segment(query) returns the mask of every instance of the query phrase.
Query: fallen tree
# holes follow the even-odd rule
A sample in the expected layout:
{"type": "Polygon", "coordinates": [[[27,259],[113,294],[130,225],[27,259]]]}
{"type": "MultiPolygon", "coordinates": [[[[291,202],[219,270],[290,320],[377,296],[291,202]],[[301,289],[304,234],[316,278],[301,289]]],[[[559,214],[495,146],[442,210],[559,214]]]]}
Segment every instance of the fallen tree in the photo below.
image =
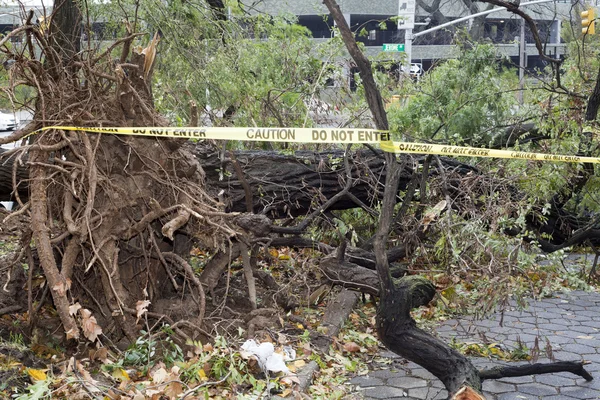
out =
{"type": "MultiPolygon", "coordinates": [[[[376,261],[376,268],[379,279],[379,300],[377,310],[377,328],[380,340],[392,351],[422,366],[443,382],[449,394],[449,398],[466,398],[462,395],[465,391],[470,392],[469,399],[483,399],[480,393],[483,374],[478,371],[465,356],[454,350],[428,333],[418,328],[410,313],[413,308],[429,303],[436,292],[434,285],[422,276],[407,276],[396,282],[392,278],[386,253],[387,241],[395,219],[395,212],[398,178],[402,170],[394,154],[385,154],[388,183],[385,187],[378,224],[373,245],[376,261]]],[[[373,78],[371,64],[359,48],[343,14],[335,0],[323,0],[336,23],[348,51],[358,67],[364,86],[366,99],[378,130],[389,130],[388,123],[381,96],[373,78]]],[[[543,367],[518,371],[523,374],[554,372],[566,365],[551,364],[550,370],[543,367]]],[[[583,368],[583,363],[569,363],[568,371],[578,373],[589,381],[593,378],[583,368]]],[[[344,262],[343,252],[336,257],[339,262],[344,262]]],[[[518,6],[511,5],[511,9],[515,10],[518,6]]],[[[511,373],[517,374],[514,367],[511,373]]],[[[519,15],[524,14],[518,9],[519,15]]]]}

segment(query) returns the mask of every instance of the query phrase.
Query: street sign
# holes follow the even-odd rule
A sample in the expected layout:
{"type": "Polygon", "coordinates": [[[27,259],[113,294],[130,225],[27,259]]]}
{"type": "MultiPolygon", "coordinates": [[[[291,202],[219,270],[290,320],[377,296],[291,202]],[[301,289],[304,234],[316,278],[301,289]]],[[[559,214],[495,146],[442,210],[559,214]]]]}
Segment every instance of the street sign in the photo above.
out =
{"type": "Polygon", "coordinates": [[[405,50],[405,45],[403,44],[383,44],[383,51],[386,52],[404,52],[405,50]]]}
{"type": "Polygon", "coordinates": [[[400,18],[398,22],[398,29],[414,29],[415,24],[415,20],[416,0],[399,0],[399,10],[398,15],[400,18]]]}

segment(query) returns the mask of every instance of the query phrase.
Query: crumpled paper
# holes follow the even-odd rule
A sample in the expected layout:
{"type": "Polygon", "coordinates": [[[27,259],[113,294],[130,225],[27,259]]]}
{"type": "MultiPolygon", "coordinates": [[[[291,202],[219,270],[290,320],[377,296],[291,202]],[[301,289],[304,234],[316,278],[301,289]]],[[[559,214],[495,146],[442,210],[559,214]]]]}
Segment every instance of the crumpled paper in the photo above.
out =
{"type": "Polygon", "coordinates": [[[255,340],[251,339],[245,342],[241,347],[240,355],[247,359],[253,357],[257,360],[260,368],[265,372],[273,372],[275,373],[282,372],[286,374],[290,374],[290,371],[285,364],[284,355],[280,354],[276,352],[273,344],[269,342],[258,344],[255,340]]]}

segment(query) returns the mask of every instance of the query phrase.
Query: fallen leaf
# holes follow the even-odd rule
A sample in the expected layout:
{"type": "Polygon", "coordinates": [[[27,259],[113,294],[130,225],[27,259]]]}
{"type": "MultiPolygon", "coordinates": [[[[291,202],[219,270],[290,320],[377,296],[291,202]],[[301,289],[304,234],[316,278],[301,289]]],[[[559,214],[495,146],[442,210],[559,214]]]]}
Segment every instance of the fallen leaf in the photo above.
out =
{"type": "Polygon", "coordinates": [[[98,360],[103,361],[103,362],[107,361],[108,352],[108,348],[104,347],[97,349],[91,349],[89,352],[89,357],[91,361],[98,360]]]}
{"type": "Polygon", "coordinates": [[[96,319],[89,310],[85,309],[79,310],[82,319],[81,323],[83,331],[85,337],[93,343],[101,333],[102,335],[102,329],[97,323],[96,319]]]}
{"type": "Polygon", "coordinates": [[[159,369],[155,371],[152,375],[152,379],[155,384],[160,384],[164,382],[166,377],[167,377],[167,371],[163,368],[159,368],[159,369]]]}
{"type": "Polygon", "coordinates": [[[362,349],[361,348],[357,343],[353,342],[346,342],[343,346],[344,350],[351,353],[358,352],[362,349]]]}
{"type": "Polygon", "coordinates": [[[82,307],[78,301],[77,303],[73,304],[70,306],[69,307],[69,314],[71,315],[75,315],[79,309],[83,308],[82,307]]]}
{"type": "Polygon", "coordinates": [[[74,328],[71,328],[70,330],[66,332],[66,336],[67,340],[74,339],[78,339],[79,337],[79,333],[78,329],[74,328]]]}
{"type": "Polygon", "coordinates": [[[44,370],[28,368],[26,370],[27,373],[34,382],[37,381],[43,381],[47,379],[47,376],[44,370]]]}
{"type": "Polygon", "coordinates": [[[141,300],[136,302],[136,309],[137,315],[136,324],[137,324],[141,316],[147,312],[147,307],[152,303],[148,300],[141,300]]]}
{"type": "Polygon", "coordinates": [[[121,368],[118,368],[112,371],[112,377],[122,382],[125,382],[130,380],[130,378],[128,374],[125,370],[121,368]]]}
{"type": "Polygon", "coordinates": [[[165,395],[169,397],[169,399],[173,400],[177,398],[179,394],[183,393],[183,388],[182,383],[174,381],[176,382],[171,382],[167,387],[164,392],[165,395]]]}
{"type": "Polygon", "coordinates": [[[199,369],[197,373],[198,376],[201,381],[207,381],[208,379],[205,371],[203,370],[205,369],[199,369]]]}

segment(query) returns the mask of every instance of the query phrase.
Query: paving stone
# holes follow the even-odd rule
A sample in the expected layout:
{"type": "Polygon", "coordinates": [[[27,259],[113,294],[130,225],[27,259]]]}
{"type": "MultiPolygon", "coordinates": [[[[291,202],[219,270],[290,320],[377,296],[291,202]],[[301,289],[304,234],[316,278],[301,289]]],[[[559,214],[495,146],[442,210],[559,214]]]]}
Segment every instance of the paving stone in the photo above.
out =
{"type": "Polygon", "coordinates": [[[497,381],[508,383],[516,384],[520,384],[533,383],[535,379],[531,376],[524,376],[520,377],[515,377],[503,378],[497,381]]]}
{"type": "Polygon", "coordinates": [[[597,335],[582,335],[579,337],[574,339],[575,343],[581,344],[585,345],[590,346],[596,349],[600,348],[600,338],[597,337],[597,335]]]}
{"type": "Polygon", "coordinates": [[[574,326],[568,329],[562,330],[557,330],[555,333],[560,336],[574,339],[582,335],[582,332],[573,330],[574,326]]]}
{"type": "Polygon", "coordinates": [[[419,369],[413,369],[411,372],[411,376],[428,380],[438,380],[435,376],[425,369],[421,368],[417,368],[419,369]]]}
{"type": "Polygon", "coordinates": [[[588,319],[590,320],[581,321],[581,325],[583,326],[587,326],[592,327],[598,329],[597,334],[599,330],[600,332],[600,321],[592,320],[594,319],[588,319]]]}
{"type": "Polygon", "coordinates": [[[534,313],[528,313],[519,318],[523,322],[527,322],[535,324],[545,323],[549,323],[551,319],[547,318],[541,317],[534,313]]]}
{"type": "Polygon", "coordinates": [[[539,317],[551,319],[555,318],[559,318],[561,314],[553,311],[541,311],[535,314],[539,317]]]}
{"type": "Polygon", "coordinates": [[[539,397],[528,394],[519,392],[514,392],[516,393],[507,393],[501,394],[497,396],[497,400],[533,400],[533,399],[537,400],[538,398],[539,397]]]}
{"type": "Polygon", "coordinates": [[[585,316],[593,318],[595,317],[599,317],[599,313],[597,311],[589,310],[586,310],[578,312],[578,315],[585,316]]]}
{"type": "Polygon", "coordinates": [[[371,377],[378,378],[384,380],[395,377],[397,377],[396,372],[388,369],[381,369],[383,370],[378,370],[370,372],[369,374],[371,377]]]}
{"type": "Polygon", "coordinates": [[[577,399],[600,399],[600,390],[584,388],[585,387],[569,387],[561,390],[561,394],[567,395],[577,399]]]}
{"type": "Polygon", "coordinates": [[[558,324],[560,326],[565,326],[567,327],[572,326],[573,322],[574,321],[564,318],[553,318],[548,321],[550,324],[554,325],[554,329],[553,327],[552,330],[556,330],[558,324]]]}
{"type": "Polygon", "coordinates": [[[448,393],[444,390],[443,390],[438,394],[437,394],[431,398],[433,399],[431,400],[446,400],[448,396],[448,393]]]}
{"type": "Polygon", "coordinates": [[[511,392],[515,392],[515,385],[507,383],[494,380],[485,380],[482,386],[483,390],[491,393],[496,394],[511,392]]]}
{"type": "Polygon", "coordinates": [[[409,389],[408,392],[409,396],[412,397],[420,399],[428,399],[434,396],[434,393],[440,392],[439,388],[438,390],[432,388],[426,387],[421,387],[423,388],[419,388],[409,389]]]}
{"type": "Polygon", "coordinates": [[[503,342],[503,344],[507,346],[516,345],[516,344],[519,339],[522,343],[527,344],[533,344],[536,338],[537,337],[539,341],[539,336],[537,335],[520,332],[516,332],[518,333],[514,333],[507,335],[507,342],[503,342]]]}
{"type": "Polygon", "coordinates": [[[564,335],[560,332],[555,332],[555,334],[553,335],[547,335],[548,338],[551,344],[563,344],[572,343],[574,338],[571,338],[564,335]]]}
{"type": "Polygon", "coordinates": [[[542,375],[539,375],[534,378],[535,382],[561,387],[565,387],[572,386],[576,385],[576,380],[565,377],[559,376],[555,374],[546,374],[542,375]]]}
{"type": "Polygon", "coordinates": [[[598,333],[599,329],[594,327],[582,325],[578,326],[571,326],[570,329],[571,331],[583,333],[587,334],[591,334],[598,333]]]}
{"type": "Polygon", "coordinates": [[[393,386],[398,388],[407,389],[413,388],[424,387],[428,385],[427,381],[424,379],[408,376],[404,376],[406,377],[401,377],[388,379],[387,383],[389,386],[393,386]]]}
{"type": "Polygon", "coordinates": [[[406,398],[407,394],[405,390],[393,387],[385,386],[378,387],[374,387],[366,389],[364,393],[365,398],[378,399],[388,399],[394,397],[402,397],[406,398]]]}
{"type": "Polygon", "coordinates": [[[562,347],[562,351],[565,351],[578,354],[595,354],[597,350],[593,347],[582,344],[574,343],[569,343],[571,344],[566,344],[562,347]]]}
{"type": "Polygon", "coordinates": [[[364,388],[384,385],[384,381],[378,378],[377,378],[367,375],[363,376],[359,376],[352,379],[350,381],[351,384],[361,386],[359,387],[364,388]]]}
{"type": "Polygon", "coordinates": [[[579,312],[580,311],[585,311],[585,307],[589,306],[588,305],[576,304],[566,304],[563,308],[563,309],[571,311],[579,312]]]}
{"type": "Polygon", "coordinates": [[[529,383],[525,384],[517,384],[517,391],[526,393],[537,396],[548,396],[558,394],[558,389],[555,387],[540,383],[529,383]]]}
{"type": "Polygon", "coordinates": [[[562,350],[554,352],[553,351],[554,357],[555,357],[557,361],[575,361],[583,359],[583,356],[579,354],[571,352],[567,352],[562,350]]]}
{"type": "Polygon", "coordinates": [[[395,359],[402,358],[402,357],[393,352],[386,349],[385,349],[379,353],[380,356],[389,359],[395,359]]]}

